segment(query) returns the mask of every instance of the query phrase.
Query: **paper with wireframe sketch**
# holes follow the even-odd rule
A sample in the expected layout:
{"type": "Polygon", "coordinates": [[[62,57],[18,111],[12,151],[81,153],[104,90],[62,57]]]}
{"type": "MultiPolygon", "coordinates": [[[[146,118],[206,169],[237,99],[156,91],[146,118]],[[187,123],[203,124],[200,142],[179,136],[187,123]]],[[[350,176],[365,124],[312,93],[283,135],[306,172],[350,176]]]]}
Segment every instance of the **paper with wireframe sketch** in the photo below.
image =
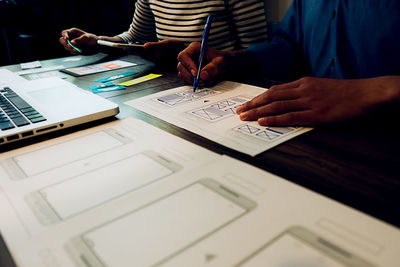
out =
{"type": "Polygon", "coordinates": [[[236,113],[236,108],[241,105],[267,90],[267,89],[250,85],[226,81],[220,83],[213,87],[200,89],[194,92],[191,86],[184,86],[164,91],[126,102],[126,104],[154,116],[225,146],[249,155],[254,156],[294,137],[311,130],[310,128],[292,127],[263,127],[254,122],[241,121],[236,113]]]}

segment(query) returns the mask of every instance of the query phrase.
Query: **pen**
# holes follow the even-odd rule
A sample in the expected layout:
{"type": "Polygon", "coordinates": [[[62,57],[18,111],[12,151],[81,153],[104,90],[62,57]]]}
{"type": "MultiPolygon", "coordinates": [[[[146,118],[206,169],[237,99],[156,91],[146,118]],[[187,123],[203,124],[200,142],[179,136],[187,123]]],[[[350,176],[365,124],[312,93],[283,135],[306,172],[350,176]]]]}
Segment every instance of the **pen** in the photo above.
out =
{"type": "Polygon", "coordinates": [[[81,53],[81,50],[73,45],[70,41],[71,40],[67,40],[68,44],[74,49],[78,52],[81,53]]]}
{"type": "Polygon", "coordinates": [[[214,17],[212,16],[214,15],[209,15],[207,18],[207,20],[204,29],[202,39],[200,53],[198,63],[198,69],[196,77],[194,77],[193,88],[193,92],[195,92],[198,86],[198,83],[203,59],[207,49],[208,38],[212,22],[214,17]]]}

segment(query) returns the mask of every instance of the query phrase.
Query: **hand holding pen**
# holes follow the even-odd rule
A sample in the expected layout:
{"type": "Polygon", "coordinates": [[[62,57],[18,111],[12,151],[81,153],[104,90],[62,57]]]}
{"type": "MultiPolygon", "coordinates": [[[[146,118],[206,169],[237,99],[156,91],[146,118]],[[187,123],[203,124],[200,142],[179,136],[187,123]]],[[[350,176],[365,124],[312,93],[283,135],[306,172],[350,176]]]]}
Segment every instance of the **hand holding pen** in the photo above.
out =
{"type": "Polygon", "coordinates": [[[213,15],[209,15],[206,22],[203,33],[200,52],[197,69],[197,74],[194,78],[193,85],[193,92],[195,92],[198,86],[198,83],[200,78],[200,74],[202,66],[202,62],[207,50],[208,44],[208,38],[211,26],[212,23],[214,18],[213,15]]]}
{"type": "Polygon", "coordinates": [[[65,50],[69,51],[70,53],[76,55],[86,51],[82,51],[84,50],[90,50],[91,46],[93,48],[92,49],[97,46],[97,41],[99,37],[93,34],[89,33],[86,32],[76,28],[72,28],[70,29],[64,30],[61,32],[61,36],[59,40],[60,43],[64,46],[65,50]]]}

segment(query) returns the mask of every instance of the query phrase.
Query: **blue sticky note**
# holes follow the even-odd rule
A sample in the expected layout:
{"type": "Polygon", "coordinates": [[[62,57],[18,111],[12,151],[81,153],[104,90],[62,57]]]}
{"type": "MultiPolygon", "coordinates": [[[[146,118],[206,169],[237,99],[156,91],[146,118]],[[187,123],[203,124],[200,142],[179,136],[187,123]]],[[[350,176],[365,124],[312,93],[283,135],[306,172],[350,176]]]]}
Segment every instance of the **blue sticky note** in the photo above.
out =
{"type": "Polygon", "coordinates": [[[90,86],[88,87],[92,90],[94,90],[108,87],[115,86],[115,84],[111,82],[103,84],[102,84],[90,86]]]}
{"type": "Polygon", "coordinates": [[[121,90],[125,89],[125,86],[117,85],[116,86],[112,86],[108,87],[98,88],[92,89],[92,92],[95,93],[108,92],[117,90],[121,90]]]}
{"type": "Polygon", "coordinates": [[[118,79],[133,75],[138,73],[139,72],[129,71],[127,72],[126,72],[119,74],[96,80],[98,82],[107,82],[118,79]]]}

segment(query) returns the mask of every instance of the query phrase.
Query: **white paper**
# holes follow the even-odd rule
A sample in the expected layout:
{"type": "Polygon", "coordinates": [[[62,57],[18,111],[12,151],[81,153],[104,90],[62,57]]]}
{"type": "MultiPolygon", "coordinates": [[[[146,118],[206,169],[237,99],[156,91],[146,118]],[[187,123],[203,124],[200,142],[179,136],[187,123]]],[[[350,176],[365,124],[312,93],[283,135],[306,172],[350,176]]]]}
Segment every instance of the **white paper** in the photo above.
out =
{"type": "Polygon", "coordinates": [[[58,70],[62,69],[65,67],[62,65],[55,65],[57,66],[45,67],[32,69],[28,69],[16,72],[19,75],[23,75],[35,73],[39,73],[44,72],[58,70]]]}
{"type": "Polygon", "coordinates": [[[21,77],[15,73],[10,71],[6,69],[0,69],[0,87],[4,86],[8,86],[13,84],[15,83],[22,82],[26,81],[26,79],[22,77],[21,77]]]}
{"type": "Polygon", "coordinates": [[[310,128],[280,127],[263,127],[254,122],[249,122],[241,121],[236,113],[236,108],[241,105],[267,90],[259,87],[225,81],[212,88],[207,88],[198,90],[194,94],[192,87],[188,86],[181,87],[164,91],[126,102],[126,104],[185,129],[207,138],[225,146],[252,156],[259,154],[281,143],[310,130],[310,128]]]}
{"type": "Polygon", "coordinates": [[[301,240],[297,240],[282,234],[294,227],[304,228],[343,251],[357,256],[370,266],[397,267],[399,262],[400,230],[396,228],[278,177],[234,159],[216,154],[166,133],[143,122],[129,118],[20,149],[4,153],[0,157],[0,231],[17,265],[22,267],[41,266],[206,266],[248,266],[260,259],[272,264],[302,259],[309,264],[293,266],[312,266],[323,261],[327,264],[317,266],[348,266],[324,250],[318,250],[301,240]]]}
{"type": "Polygon", "coordinates": [[[69,75],[62,73],[58,71],[49,71],[51,72],[36,73],[28,75],[27,75],[30,80],[34,80],[39,79],[51,77],[58,77],[64,79],[68,78],[69,76],[69,75]]]}
{"type": "Polygon", "coordinates": [[[247,267],[269,266],[274,267],[282,266],[305,267],[344,267],[347,266],[331,258],[322,252],[291,236],[285,235],[269,246],[265,248],[259,253],[240,266],[247,267]],[[281,256],[285,254],[285,258],[281,256]]]}
{"type": "Polygon", "coordinates": [[[70,57],[63,60],[63,62],[72,62],[79,61],[83,58],[82,57],[78,57],[74,56],[76,57],[70,57]]]}
{"type": "Polygon", "coordinates": [[[32,61],[34,62],[22,63],[21,62],[20,66],[22,70],[36,68],[40,68],[41,66],[41,65],[40,61],[32,61]]]}
{"type": "Polygon", "coordinates": [[[111,61],[97,64],[79,67],[69,68],[65,70],[67,70],[74,73],[78,75],[86,75],[91,74],[108,71],[128,67],[135,66],[138,64],[120,60],[113,60],[115,61],[111,61]]]}

